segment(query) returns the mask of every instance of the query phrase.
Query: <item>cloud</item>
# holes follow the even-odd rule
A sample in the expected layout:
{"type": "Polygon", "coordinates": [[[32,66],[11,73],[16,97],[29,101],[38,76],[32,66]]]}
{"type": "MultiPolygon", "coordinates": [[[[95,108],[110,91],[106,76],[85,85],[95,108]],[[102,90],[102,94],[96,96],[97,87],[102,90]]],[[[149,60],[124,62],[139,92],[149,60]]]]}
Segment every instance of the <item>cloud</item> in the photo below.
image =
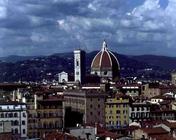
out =
{"type": "Polygon", "coordinates": [[[176,10],[176,4],[175,0],[140,0],[142,1],[134,0],[87,0],[83,1],[79,0],[66,0],[62,1],[58,0],[46,0],[48,1],[40,0],[0,0],[0,36],[1,40],[0,45],[1,56],[14,54],[23,55],[46,55],[58,52],[72,51],[76,48],[82,48],[88,51],[99,50],[104,39],[106,39],[109,45],[111,50],[122,53],[133,54],[142,54],[149,53],[153,54],[174,55],[173,50],[176,50],[175,46],[176,28],[176,18],[175,14],[176,10]]]}

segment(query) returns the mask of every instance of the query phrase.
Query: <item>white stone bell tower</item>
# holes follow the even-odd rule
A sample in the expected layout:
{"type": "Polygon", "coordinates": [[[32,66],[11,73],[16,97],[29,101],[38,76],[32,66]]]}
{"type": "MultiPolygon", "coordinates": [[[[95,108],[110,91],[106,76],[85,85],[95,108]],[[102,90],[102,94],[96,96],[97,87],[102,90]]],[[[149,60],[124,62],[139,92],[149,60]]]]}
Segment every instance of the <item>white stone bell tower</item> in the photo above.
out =
{"type": "Polygon", "coordinates": [[[84,83],[85,81],[85,68],[86,70],[85,66],[86,68],[85,63],[85,52],[83,50],[77,49],[79,50],[75,50],[74,53],[74,81],[77,82],[84,83]]]}

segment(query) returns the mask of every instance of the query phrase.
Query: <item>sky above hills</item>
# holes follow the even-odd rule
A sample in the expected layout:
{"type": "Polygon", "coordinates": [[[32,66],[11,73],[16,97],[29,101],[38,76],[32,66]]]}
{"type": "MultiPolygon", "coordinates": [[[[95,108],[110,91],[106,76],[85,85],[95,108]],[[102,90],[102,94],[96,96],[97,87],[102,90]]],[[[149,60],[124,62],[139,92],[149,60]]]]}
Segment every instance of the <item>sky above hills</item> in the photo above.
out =
{"type": "Polygon", "coordinates": [[[176,0],[0,0],[0,56],[15,55],[47,55],[55,53],[72,51],[77,48],[81,48],[87,51],[99,50],[104,39],[106,40],[108,45],[111,50],[121,53],[133,55],[146,54],[152,54],[161,55],[176,56],[176,0]]]}

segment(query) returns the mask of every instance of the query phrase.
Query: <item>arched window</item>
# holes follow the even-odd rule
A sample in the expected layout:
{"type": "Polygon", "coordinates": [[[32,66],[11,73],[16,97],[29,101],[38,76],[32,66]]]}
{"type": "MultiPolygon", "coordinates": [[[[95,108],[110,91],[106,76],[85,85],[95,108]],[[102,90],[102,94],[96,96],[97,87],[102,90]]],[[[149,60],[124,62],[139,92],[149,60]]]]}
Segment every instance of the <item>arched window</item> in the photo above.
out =
{"type": "Polygon", "coordinates": [[[26,117],[26,113],[23,113],[23,117],[26,117]]]}
{"type": "Polygon", "coordinates": [[[43,114],[43,117],[47,117],[47,113],[45,111],[43,114]]]}
{"type": "Polygon", "coordinates": [[[53,128],[53,125],[50,121],[49,126],[49,128],[53,128]]]}
{"type": "Polygon", "coordinates": [[[80,61],[76,60],[76,66],[79,66],[79,62],[80,61]]]}
{"type": "Polygon", "coordinates": [[[45,122],[43,125],[43,128],[47,128],[47,126],[45,122]]]}
{"type": "Polygon", "coordinates": [[[18,117],[18,114],[16,113],[14,113],[14,117],[18,117]]]}
{"type": "Polygon", "coordinates": [[[14,124],[14,121],[11,121],[11,126],[15,125],[14,124]]]}
{"type": "Polygon", "coordinates": [[[104,75],[107,75],[107,71],[104,71],[104,75]]]}
{"type": "Polygon", "coordinates": [[[23,134],[27,133],[26,132],[25,128],[24,130],[23,128],[23,134]]]}
{"type": "Polygon", "coordinates": [[[53,117],[53,113],[51,112],[49,112],[49,117],[53,117]]]}
{"type": "Polygon", "coordinates": [[[59,126],[59,122],[57,120],[55,123],[55,128],[58,128],[59,126]]]}
{"type": "Polygon", "coordinates": [[[13,117],[13,113],[9,113],[9,117],[13,117]]]}
{"type": "Polygon", "coordinates": [[[1,118],[4,118],[4,113],[1,113],[1,118]]]}
{"type": "Polygon", "coordinates": [[[8,113],[5,113],[5,117],[7,118],[8,117],[8,113]]]}
{"type": "Polygon", "coordinates": [[[40,112],[38,112],[37,117],[40,118],[41,116],[40,112]]]}
{"type": "Polygon", "coordinates": [[[15,134],[18,134],[18,130],[19,129],[15,128],[15,134]]]}
{"type": "Polygon", "coordinates": [[[14,123],[14,125],[19,125],[19,124],[18,120],[15,120],[14,123]]]}
{"type": "Polygon", "coordinates": [[[26,124],[24,120],[22,121],[22,125],[25,125],[26,124]]]}

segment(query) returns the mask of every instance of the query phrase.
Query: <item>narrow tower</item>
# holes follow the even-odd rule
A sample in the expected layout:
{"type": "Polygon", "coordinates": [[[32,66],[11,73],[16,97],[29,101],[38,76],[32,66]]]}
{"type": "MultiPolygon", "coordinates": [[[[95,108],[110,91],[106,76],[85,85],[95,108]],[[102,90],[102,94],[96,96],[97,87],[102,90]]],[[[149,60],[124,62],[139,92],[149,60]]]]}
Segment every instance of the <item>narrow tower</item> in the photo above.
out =
{"type": "Polygon", "coordinates": [[[85,81],[85,73],[86,69],[85,62],[85,52],[83,50],[77,49],[79,50],[75,50],[74,53],[74,76],[75,80],[74,78],[75,82],[77,82],[84,83],[85,81]]]}

